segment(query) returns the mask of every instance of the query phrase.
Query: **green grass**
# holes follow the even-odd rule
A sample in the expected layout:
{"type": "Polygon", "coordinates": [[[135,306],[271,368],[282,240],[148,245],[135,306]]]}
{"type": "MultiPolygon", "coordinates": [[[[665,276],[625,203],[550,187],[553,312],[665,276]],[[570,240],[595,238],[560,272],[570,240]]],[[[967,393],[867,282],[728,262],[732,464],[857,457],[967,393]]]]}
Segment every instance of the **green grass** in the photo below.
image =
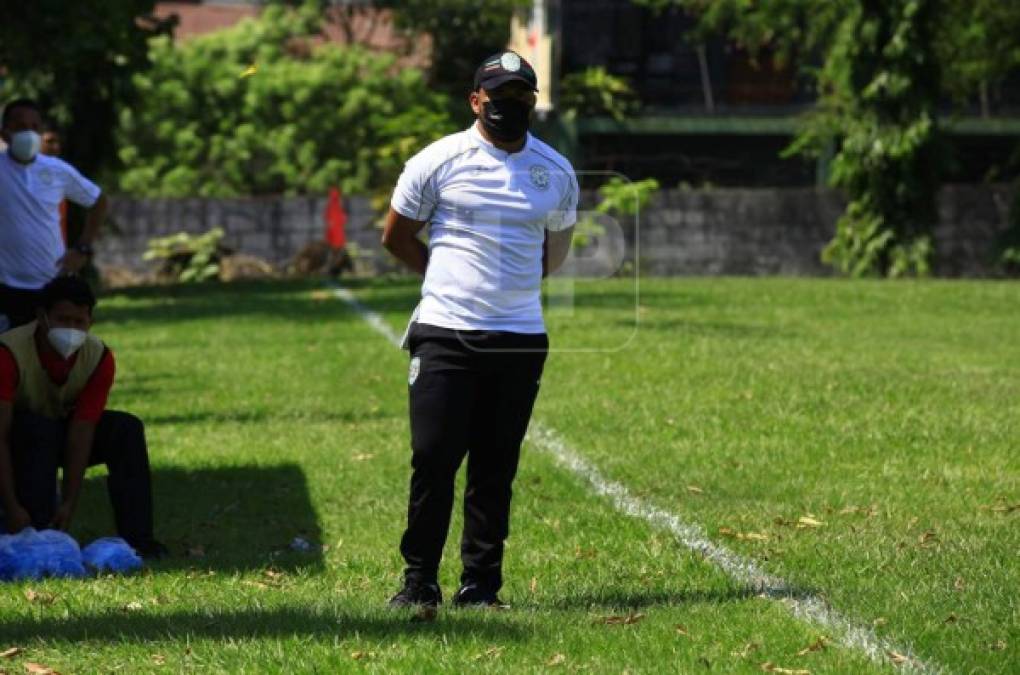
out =
{"type": "MultiPolygon", "coordinates": [[[[23,649],[0,667],[18,673],[29,660],[69,672],[158,670],[459,672],[463,671],[760,672],[762,663],[815,672],[892,672],[836,645],[801,655],[825,630],[794,620],[782,605],[748,592],[661,532],[618,513],[543,453],[527,445],[516,489],[504,595],[514,608],[507,612],[442,611],[434,623],[414,623],[381,607],[398,585],[409,459],[405,357],[341,303],[311,284],[280,284],[137,290],[104,299],[96,329],[117,351],[119,374],[110,406],[133,411],[147,422],[161,535],[179,555],[135,577],[0,585],[0,649],[23,649]],[[286,548],[295,535],[326,545],[320,553],[295,553],[286,548]]],[[[1016,446],[1020,433],[1020,286],[998,283],[707,279],[643,281],[639,310],[625,282],[578,283],[574,305],[548,313],[553,347],[535,416],[611,477],[649,502],[704,526],[710,537],[807,591],[826,598],[837,611],[954,672],[1015,672],[1018,668],[1019,531],[1020,465],[1016,446]],[[804,515],[823,524],[797,528],[804,515]]],[[[357,294],[400,330],[417,295],[414,281],[359,283],[357,294]]],[[[83,540],[110,532],[110,520],[101,478],[90,478],[74,533],[83,540]]],[[[448,595],[456,586],[459,519],[454,520],[441,578],[448,595]]]]}

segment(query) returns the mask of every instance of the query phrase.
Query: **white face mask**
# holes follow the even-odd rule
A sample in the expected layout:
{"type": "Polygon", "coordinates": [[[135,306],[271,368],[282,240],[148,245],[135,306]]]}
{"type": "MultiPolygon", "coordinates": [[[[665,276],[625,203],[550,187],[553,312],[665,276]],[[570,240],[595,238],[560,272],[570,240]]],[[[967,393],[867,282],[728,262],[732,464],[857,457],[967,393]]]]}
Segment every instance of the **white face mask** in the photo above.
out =
{"type": "Polygon", "coordinates": [[[12,133],[9,151],[14,158],[22,162],[29,162],[33,160],[39,152],[41,145],[41,138],[39,134],[31,130],[24,130],[12,133]]]}
{"type": "Polygon", "coordinates": [[[84,343],[87,337],[87,332],[76,329],[58,327],[49,329],[47,335],[49,341],[51,345],[65,360],[71,357],[84,343]]]}

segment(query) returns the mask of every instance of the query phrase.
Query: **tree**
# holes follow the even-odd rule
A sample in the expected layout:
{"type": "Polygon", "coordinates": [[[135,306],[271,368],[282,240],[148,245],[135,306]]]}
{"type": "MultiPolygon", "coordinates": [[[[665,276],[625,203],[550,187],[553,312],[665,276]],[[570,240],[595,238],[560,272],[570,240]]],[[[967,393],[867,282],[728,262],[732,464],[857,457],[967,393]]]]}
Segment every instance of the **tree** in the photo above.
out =
{"type": "Polygon", "coordinates": [[[515,10],[533,5],[531,0],[376,0],[373,4],[378,7],[393,9],[398,26],[416,32],[430,34],[432,41],[432,61],[429,76],[430,86],[450,96],[452,114],[461,122],[468,122],[472,115],[465,102],[476,68],[483,59],[506,47],[509,37],[512,17],[515,10]]]}
{"type": "Polygon", "coordinates": [[[231,28],[177,45],[164,38],[154,40],[151,47],[152,70],[136,76],[134,83],[142,98],[139,107],[122,111],[119,136],[124,167],[120,188],[134,194],[171,196],[323,193],[336,184],[349,193],[390,190],[405,160],[419,148],[453,129],[443,96],[429,91],[421,71],[397,67],[391,54],[373,54],[361,48],[322,43],[318,35],[321,14],[312,5],[295,10],[276,5],[268,7],[258,19],[248,19],[231,28]]]}
{"type": "Polygon", "coordinates": [[[753,51],[768,46],[781,58],[802,62],[818,88],[819,101],[789,151],[814,155],[836,145],[831,183],[846,190],[850,200],[835,237],[822,255],[839,270],[852,275],[922,273],[928,270],[940,172],[946,161],[941,144],[936,107],[948,93],[962,101],[1020,64],[1020,4],[983,0],[633,0],[650,7],[678,4],[697,16],[700,35],[722,33],[753,51]]]}
{"type": "Polygon", "coordinates": [[[114,164],[116,157],[113,136],[118,110],[134,105],[136,99],[132,84],[133,75],[148,68],[147,40],[154,35],[170,33],[173,21],[159,21],[152,16],[155,0],[37,0],[17,2],[12,0],[4,3],[0,28],[0,65],[7,70],[8,79],[3,88],[3,98],[30,95],[64,128],[64,147],[67,158],[86,173],[93,176],[114,164]]]}

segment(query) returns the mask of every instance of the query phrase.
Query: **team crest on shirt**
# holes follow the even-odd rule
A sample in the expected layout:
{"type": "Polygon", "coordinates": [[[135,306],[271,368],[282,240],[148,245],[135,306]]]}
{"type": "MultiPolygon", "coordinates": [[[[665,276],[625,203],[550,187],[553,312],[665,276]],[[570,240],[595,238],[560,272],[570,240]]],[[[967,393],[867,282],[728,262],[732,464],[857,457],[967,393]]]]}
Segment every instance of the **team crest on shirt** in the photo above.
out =
{"type": "Polygon", "coordinates": [[[531,183],[538,190],[548,190],[550,177],[548,168],[542,165],[535,164],[529,168],[529,175],[531,183]]]}
{"type": "Polygon", "coordinates": [[[420,370],[420,357],[413,357],[410,362],[408,379],[409,385],[413,385],[418,377],[420,370]]]}

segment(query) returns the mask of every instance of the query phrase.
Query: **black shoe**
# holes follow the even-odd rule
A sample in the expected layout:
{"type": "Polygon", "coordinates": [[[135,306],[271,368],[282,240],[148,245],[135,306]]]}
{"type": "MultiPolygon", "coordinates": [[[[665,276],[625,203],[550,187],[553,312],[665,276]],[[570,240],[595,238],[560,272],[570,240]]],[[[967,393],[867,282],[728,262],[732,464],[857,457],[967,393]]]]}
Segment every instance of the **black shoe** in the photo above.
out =
{"type": "Polygon", "coordinates": [[[499,599],[496,592],[481,584],[475,583],[466,583],[457,591],[452,600],[453,607],[484,607],[500,609],[506,609],[510,606],[499,599]]]}
{"type": "Polygon", "coordinates": [[[132,547],[139,556],[147,560],[157,560],[170,556],[169,549],[163,544],[154,538],[148,537],[149,538],[127,540],[128,544],[132,547]]]}
{"type": "Polygon", "coordinates": [[[442,594],[439,585],[433,582],[425,583],[413,582],[406,582],[403,588],[389,600],[388,605],[391,608],[437,608],[442,602],[442,594]]]}

